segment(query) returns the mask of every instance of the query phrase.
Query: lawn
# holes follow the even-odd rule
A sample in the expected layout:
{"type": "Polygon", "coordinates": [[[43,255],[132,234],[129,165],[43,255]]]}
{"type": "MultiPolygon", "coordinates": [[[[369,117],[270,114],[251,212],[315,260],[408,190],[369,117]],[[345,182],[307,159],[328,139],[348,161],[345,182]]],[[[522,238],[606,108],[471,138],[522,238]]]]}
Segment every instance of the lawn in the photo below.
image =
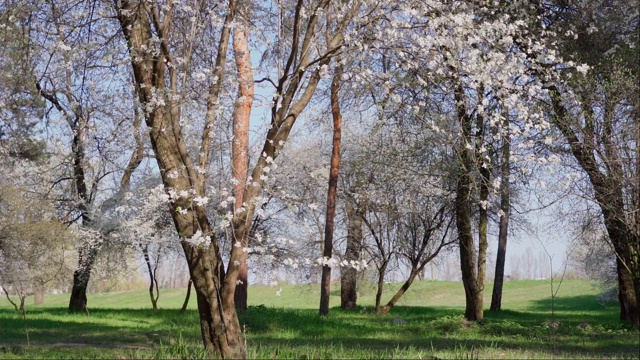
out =
{"type": "MultiPolygon", "coordinates": [[[[637,330],[617,322],[618,307],[600,305],[596,300],[597,290],[587,281],[563,281],[555,300],[552,314],[550,284],[546,281],[513,281],[505,284],[503,311],[497,313],[487,312],[482,324],[466,323],[462,316],[464,308],[464,293],[461,282],[416,282],[397,307],[384,317],[372,313],[374,287],[362,287],[359,301],[362,308],[351,313],[339,310],[339,286],[332,293],[332,309],[329,317],[321,318],[316,314],[319,301],[319,285],[284,285],[273,287],[250,287],[250,309],[239,316],[244,327],[249,356],[253,358],[285,359],[380,358],[452,358],[456,359],[497,358],[601,358],[638,359],[640,355],[640,335],[637,330]],[[406,322],[398,325],[392,323],[393,318],[401,318],[406,322]]],[[[147,292],[141,291],[89,295],[90,316],[69,314],[66,310],[68,294],[48,295],[44,306],[27,306],[26,326],[31,346],[26,346],[25,322],[4,299],[0,300],[0,358],[197,358],[206,356],[201,349],[195,298],[191,301],[190,310],[181,316],[178,312],[184,298],[184,290],[169,289],[161,291],[158,314],[151,311],[147,292]]],[[[400,285],[390,283],[386,298],[400,285]]]]}

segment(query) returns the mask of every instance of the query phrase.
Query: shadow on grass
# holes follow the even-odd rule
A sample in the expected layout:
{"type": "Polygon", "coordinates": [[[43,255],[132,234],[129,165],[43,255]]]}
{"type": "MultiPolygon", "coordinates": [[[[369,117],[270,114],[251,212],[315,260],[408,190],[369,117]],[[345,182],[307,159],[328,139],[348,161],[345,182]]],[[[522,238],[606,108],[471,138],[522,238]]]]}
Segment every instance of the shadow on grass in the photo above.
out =
{"type": "MultiPolygon", "coordinates": [[[[606,306],[599,303],[594,295],[577,295],[575,296],[558,296],[553,301],[553,306],[557,311],[566,312],[573,312],[596,313],[600,312],[604,309],[618,307],[616,306],[606,306]]],[[[532,301],[533,305],[528,308],[528,310],[535,311],[551,311],[552,305],[552,300],[549,296],[548,298],[532,301]]]]}
{"type": "MultiPolygon", "coordinates": [[[[91,310],[90,316],[83,314],[70,314],[66,308],[37,308],[27,310],[26,325],[29,333],[30,343],[38,345],[81,347],[149,347],[162,341],[168,342],[176,329],[184,328],[185,332],[199,325],[194,313],[180,315],[177,310],[164,310],[154,314],[151,310],[113,309],[107,309],[103,308],[91,310]]],[[[0,344],[26,344],[25,323],[21,315],[14,311],[5,308],[0,310],[0,344]]]]}
{"type": "MultiPolygon", "coordinates": [[[[344,311],[333,307],[328,317],[319,317],[316,310],[281,309],[259,306],[252,307],[239,315],[240,322],[246,332],[249,347],[265,349],[263,355],[284,347],[295,349],[333,349],[337,346],[348,351],[387,351],[400,348],[411,348],[423,353],[434,354],[444,352],[459,354],[460,349],[492,349],[535,352],[546,351],[556,354],[589,354],[595,356],[623,355],[632,357],[638,354],[638,346],[631,333],[617,325],[615,309],[581,307],[588,297],[578,297],[557,299],[555,320],[561,324],[556,328],[544,324],[550,321],[550,308],[546,302],[535,303],[529,311],[514,311],[486,312],[486,317],[482,324],[464,322],[462,315],[463,309],[450,307],[395,307],[389,315],[375,315],[372,308],[362,308],[356,311],[344,311]],[[407,322],[396,326],[391,321],[398,316],[407,322]],[[583,330],[575,325],[587,321],[592,327],[583,330]]],[[[129,347],[151,348],[168,343],[179,336],[193,346],[201,345],[198,315],[192,310],[181,316],[176,309],[161,310],[156,314],[149,310],[117,309],[94,309],[90,316],[69,314],[66,308],[33,309],[26,316],[32,342],[44,346],[83,346],[114,349],[129,347]]],[[[18,313],[8,309],[0,309],[0,345],[23,344],[25,339],[24,324],[18,313]]]]}

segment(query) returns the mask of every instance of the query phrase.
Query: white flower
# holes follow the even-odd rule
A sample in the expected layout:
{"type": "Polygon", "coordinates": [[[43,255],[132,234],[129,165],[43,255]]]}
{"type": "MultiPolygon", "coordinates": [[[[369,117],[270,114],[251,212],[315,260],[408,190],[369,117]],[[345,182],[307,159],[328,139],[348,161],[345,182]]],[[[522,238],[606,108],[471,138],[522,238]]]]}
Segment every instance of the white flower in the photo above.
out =
{"type": "Polygon", "coordinates": [[[194,246],[199,246],[201,245],[207,248],[211,245],[211,240],[209,236],[205,236],[200,229],[190,238],[184,240],[194,246]]]}
{"type": "Polygon", "coordinates": [[[581,74],[586,75],[589,70],[590,70],[590,66],[589,66],[585,64],[581,64],[581,65],[576,66],[576,70],[581,73],[581,74]]]}
{"type": "Polygon", "coordinates": [[[207,204],[209,200],[208,197],[203,197],[197,196],[193,198],[193,202],[197,205],[195,206],[203,206],[207,204]]]}
{"type": "Polygon", "coordinates": [[[168,173],[167,176],[170,179],[174,179],[178,178],[179,175],[177,171],[172,171],[168,173]]]}

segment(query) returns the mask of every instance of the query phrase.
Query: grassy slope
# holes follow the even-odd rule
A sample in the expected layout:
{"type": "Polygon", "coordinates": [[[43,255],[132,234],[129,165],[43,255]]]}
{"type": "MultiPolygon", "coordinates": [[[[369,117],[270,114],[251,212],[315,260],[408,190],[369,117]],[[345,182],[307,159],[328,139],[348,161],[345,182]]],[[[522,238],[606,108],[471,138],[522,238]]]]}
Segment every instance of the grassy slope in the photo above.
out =
{"type": "MultiPolygon", "coordinates": [[[[267,286],[250,286],[249,305],[263,305],[277,308],[316,309],[319,305],[319,285],[283,285],[273,287],[267,286]],[[276,294],[282,288],[281,296],[276,294]]],[[[399,306],[454,307],[464,307],[465,301],[462,282],[426,281],[416,281],[399,302],[399,306]]],[[[503,307],[512,310],[523,310],[550,311],[550,283],[546,281],[521,280],[504,283],[503,307]]],[[[147,290],[134,291],[97,294],[88,294],[88,302],[90,310],[99,308],[138,309],[147,309],[151,307],[147,290]]],[[[579,297],[588,297],[589,309],[600,307],[594,298],[598,292],[588,281],[576,280],[564,280],[557,295],[559,301],[579,297]]],[[[181,307],[185,294],[185,289],[162,289],[158,307],[168,309],[181,307]]],[[[26,298],[27,309],[68,307],[69,294],[46,295],[46,304],[34,307],[32,297],[26,298]]],[[[362,306],[374,306],[375,290],[373,284],[360,288],[358,303],[362,306]]],[[[340,291],[338,285],[334,285],[330,305],[334,308],[340,304],[340,291]]],[[[401,284],[386,284],[383,301],[388,300],[401,284]]],[[[492,284],[487,284],[485,295],[485,306],[489,304],[492,284]]],[[[11,307],[5,297],[0,297],[0,309],[11,307]]],[[[195,309],[195,297],[190,300],[190,308],[195,309]]]]}
{"type": "MultiPolygon", "coordinates": [[[[249,304],[254,306],[240,318],[246,328],[250,354],[254,357],[286,358],[393,357],[474,357],[489,358],[608,357],[638,358],[639,354],[637,333],[617,323],[617,308],[602,306],[595,301],[596,290],[586,281],[564,281],[555,301],[556,319],[562,322],[557,330],[541,324],[551,320],[550,285],[547,281],[519,281],[506,283],[503,308],[507,310],[498,314],[488,313],[483,326],[465,325],[461,315],[464,307],[464,293],[460,282],[416,282],[389,316],[375,316],[367,306],[373,305],[374,289],[364,287],[358,303],[366,307],[361,311],[349,314],[334,308],[327,319],[315,315],[319,300],[319,286],[298,286],[282,285],[281,297],[275,294],[280,287],[251,287],[249,304]],[[389,320],[397,316],[407,320],[407,325],[393,326],[389,320]],[[584,331],[575,326],[586,321],[592,325],[584,331]]],[[[68,295],[48,295],[46,306],[28,306],[28,324],[32,343],[42,345],[28,349],[12,345],[25,343],[24,322],[9,308],[5,299],[0,300],[0,357],[148,357],[199,357],[199,334],[197,314],[193,311],[180,317],[175,310],[182,305],[184,290],[168,289],[161,292],[159,314],[151,313],[147,291],[89,295],[90,317],[66,314],[68,295]]],[[[332,306],[339,305],[339,288],[332,293],[332,306]]],[[[388,299],[396,285],[391,284],[384,298],[388,299]]],[[[195,308],[195,299],[191,299],[190,308],[195,308]]]]}

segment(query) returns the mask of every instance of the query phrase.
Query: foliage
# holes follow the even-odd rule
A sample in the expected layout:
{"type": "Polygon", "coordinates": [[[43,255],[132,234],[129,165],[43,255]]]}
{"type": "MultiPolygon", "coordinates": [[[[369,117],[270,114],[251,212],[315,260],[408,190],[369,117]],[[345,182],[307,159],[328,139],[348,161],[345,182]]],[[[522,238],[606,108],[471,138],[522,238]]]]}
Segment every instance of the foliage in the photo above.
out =
{"type": "Polygon", "coordinates": [[[24,299],[38,291],[42,292],[56,280],[58,284],[69,280],[70,266],[68,259],[72,249],[74,234],[62,224],[56,221],[53,209],[46,201],[34,197],[23,189],[10,186],[2,186],[0,190],[0,215],[2,226],[0,226],[0,284],[8,295],[17,295],[20,300],[19,311],[24,311],[24,299]]]}

